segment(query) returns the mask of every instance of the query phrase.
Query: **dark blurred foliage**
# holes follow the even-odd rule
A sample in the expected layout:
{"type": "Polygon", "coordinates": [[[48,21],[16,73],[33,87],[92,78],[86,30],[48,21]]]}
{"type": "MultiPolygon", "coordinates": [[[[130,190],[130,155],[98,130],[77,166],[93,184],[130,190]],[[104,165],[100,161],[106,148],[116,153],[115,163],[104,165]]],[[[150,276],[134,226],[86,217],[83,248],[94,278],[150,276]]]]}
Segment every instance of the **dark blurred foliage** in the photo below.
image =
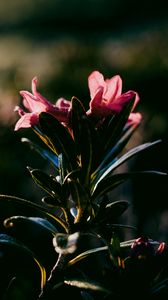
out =
{"type": "MultiPolygon", "coordinates": [[[[127,147],[161,138],[164,140],[164,144],[136,158],[131,166],[137,169],[146,168],[157,169],[168,172],[168,162],[167,158],[168,146],[167,140],[168,126],[167,118],[168,114],[167,101],[168,67],[168,9],[166,0],[155,1],[109,0],[87,0],[83,1],[75,0],[1,0],[0,5],[0,193],[18,196],[35,201],[40,201],[42,195],[40,189],[34,185],[25,166],[45,168],[50,168],[45,161],[20,141],[22,136],[35,138],[29,130],[24,130],[17,132],[13,132],[14,126],[17,116],[13,111],[14,107],[20,103],[21,99],[19,91],[24,89],[31,91],[31,81],[34,76],[39,76],[38,90],[53,103],[61,96],[70,100],[72,96],[78,97],[88,108],[89,96],[87,77],[92,71],[98,69],[107,78],[119,73],[123,80],[123,92],[132,89],[138,91],[140,99],[137,109],[143,113],[143,123],[127,147]]],[[[167,238],[167,233],[163,233],[159,223],[160,219],[160,212],[165,214],[168,210],[168,200],[167,181],[163,182],[138,182],[120,192],[119,197],[130,197],[133,202],[135,213],[138,217],[137,223],[140,230],[150,230],[154,233],[162,235],[167,238]]],[[[168,228],[168,222],[164,216],[163,224],[168,228]]]]}

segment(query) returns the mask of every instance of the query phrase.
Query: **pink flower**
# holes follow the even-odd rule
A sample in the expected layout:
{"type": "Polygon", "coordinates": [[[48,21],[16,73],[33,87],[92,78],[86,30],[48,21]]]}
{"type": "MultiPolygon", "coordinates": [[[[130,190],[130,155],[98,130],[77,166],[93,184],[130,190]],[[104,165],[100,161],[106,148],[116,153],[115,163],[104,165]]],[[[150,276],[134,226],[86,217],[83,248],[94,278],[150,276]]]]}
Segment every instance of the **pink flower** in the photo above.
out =
{"type": "Polygon", "coordinates": [[[18,106],[15,107],[15,111],[17,111],[20,117],[18,121],[15,126],[15,131],[21,128],[27,128],[38,124],[39,116],[40,112],[47,112],[51,114],[55,117],[61,122],[67,124],[69,120],[69,112],[71,107],[71,103],[63,98],[58,99],[58,100],[55,105],[51,103],[40,94],[37,90],[37,77],[32,78],[32,93],[31,93],[27,91],[20,91],[20,93],[23,98],[23,104],[26,109],[29,112],[26,112],[21,108],[18,106]]]}
{"type": "Polygon", "coordinates": [[[156,254],[160,254],[158,255],[165,253],[166,252],[167,254],[167,247],[165,242],[161,242],[159,245],[158,249],[156,250],[156,254]]]}
{"type": "Polygon", "coordinates": [[[138,113],[130,113],[127,123],[130,125],[135,125],[135,126],[139,124],[141,122],[142,118],[142,117],[141,113],[137,112],[138,113]]]}
{"type": "MultiPolygon", "coordinates": [[[[134,96],[135,98],[134,104],[133,111],[139,100],[139,96],[137,92],[130,90],[122,94],[122,78],[118,75],[114,76],[110,79],[105,80],[102,74],[97,71],[93,71],[88,78],[88,84],[90,92],[91,99],[90,104],[90,110],[86,114],[100,118],[105,117],[111,114],[118,113],[120,112],[126,103],[130,101],[134,96]]],[[[134,114],[136,113],[131,113],[129,117],[128,121],[135,123],[140,122],[141,118],[141,113],[134,114]]]]}
{"type": "Polygon", "coordinates": [[[146,259],[144,258],[150,257],[154,255],[154,246],[151,244],[149,239],[145,237],[140,237],[134,241],[131,247],[131,256],[135,258],[142,259],[146,259]]]}

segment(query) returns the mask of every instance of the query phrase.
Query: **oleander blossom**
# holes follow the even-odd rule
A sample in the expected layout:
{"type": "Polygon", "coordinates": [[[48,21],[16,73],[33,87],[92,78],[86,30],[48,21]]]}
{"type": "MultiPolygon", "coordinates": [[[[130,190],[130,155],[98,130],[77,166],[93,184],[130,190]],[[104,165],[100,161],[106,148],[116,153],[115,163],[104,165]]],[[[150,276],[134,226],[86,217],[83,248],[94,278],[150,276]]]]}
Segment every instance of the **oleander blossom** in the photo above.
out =
{"type": "MultiPolygon", "coordinates": [[[[104,80],[104,76],[98,71],[93,71],[88,78],[88,84],[90,92],[91,99],[90,104],[90,108],[87,114],[95,117],[99,119],[107,116],[111,114],[118,113],[122,110],[125,104],[129,102],[132,98],[136,98],[132,110],[133,111],[139,101],[139,97],[138,93],[132,90],[122,93],[122,80],[120,76],[116,75],[109,79],[104,80]]],[[[142,117],[140,113],[135,113],[131,112],[131,113],[128,119],[128,123],[136,124],[140,123],[142,117]]]]}
{"type": "MultiPolygon", "coordinates": [[[[104,80],[103,75],[97,71],[93,71],[88,78],[88,84],[90,92],[91,100],[89,104],[89,110],[87,111],[87,115],[95,118],[95,117],[99,120],[112,114],[118,113],[123,109],[124,105],[130,101],[134,96],[135,100],[134,105],[132,111],[133,111],[137,104],[139,100],[139,96],[137,92],[131,90],[127,92],[122,94],[122,80],[120,76],[116,75],[109,79],[104,80]]],[[[38,124],[39,116],[40,112],[47,112],[51,114],[55,117],[62,123],[70,127],[69,122],[71,107],[71,102],[63,98],[64,97],[58,99],[54,105],[50,102],[37,91],[37,84],[38,80],[36,76],[32,80],[32,93],[25,91],[20,91],[20,93],[23,98],[23,105],[26,111],[19,106],[15,106],[15,111],[19,113],[20,118],[17,122],[15,126],[15,132],[21,128],[26,128],[34,126],[38,124]]],[[[132,125],[136,125],[140,123],[142,117],[140,113],[131,112],[128,118],[127,124],[132,125]]]]}
{"type": "Polygon", "coordinates": [[[32,80],[32,93],[31,93],[27,91],[20,91],[20,93],[23,98],[23,106],[26,108],[27,112],[24,111],[21,107],[17,106],[15,107],[15,111],[17,111],[20,117],[15,126],[15,131],[19,130],[21,128],[26,128],[34,126],[38,124],[39,114],[42,112],[47,112],[51,114],[55,117],[61,122],[67,124],[68,124],[69,118],[69,113],[71,106],[71,102],[62,98],[58,99],[56,103],[57,104],[52,104],[37,91],[37,82],[38,80],[36,76],[32,80]]]}
{"type": "Polygon", "coordinates": [[[141,258],[145,258],[156,255],[158,256],[160,255],[164,255],[166,252],[167,254],[167,247],[165,242],[160,242],[162,243],[151,241],[149,238],[145,237],[138,237],[133,243],[131,247],[132,253],[132,257],[141,258]]]}

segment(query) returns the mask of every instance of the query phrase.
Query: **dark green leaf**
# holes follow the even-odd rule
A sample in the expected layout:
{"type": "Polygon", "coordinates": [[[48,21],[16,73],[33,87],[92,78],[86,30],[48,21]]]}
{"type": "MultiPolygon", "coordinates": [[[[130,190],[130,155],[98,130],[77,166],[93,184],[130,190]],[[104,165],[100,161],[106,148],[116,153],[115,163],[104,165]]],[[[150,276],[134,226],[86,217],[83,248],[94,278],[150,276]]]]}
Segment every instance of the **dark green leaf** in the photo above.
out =
{"type": "Polygon", "coordinates": [[[114,161],[113,163],[109,163],[106,167],[98,171],[96,170],[92,176],[92,186],[93,188],[95,184],[96,185],[103,179],[110,175],[111,171],[112,172],[122,164],[135,155],[156,145],[162,141],[163,140],[155,140],[157,141],[145,143],[133,148],[127,152],[119,158],[114,161]]]}
{"type": "Polygon", "coordinates": [[[56,228],[47,220],[43,218],[35,217],[16,216],[13,216],[8,218],[4,221],[4,224],[6,228],[16,226],[24,226],[24,224],[29,225],[29,224],[35,227],[36,226],[40,227],[42,232],[42,230],[48,231],[53,235],[55,235],[57,232],[56,228]]]}
{"type": "Polygon", "coordinates": [[[150,171],[141,171],[115,174],[114,175],[112,174],[107,177],[106,177],[99,182],[99,183],[95,185],[93,189],[92,198],[95,199],[107,193],[108,192],[113,190],[113,189],[127,180],[131,180],[144,178],[148,177],[146,178],[152,179],[153,177],[162,176],[167,176],[167,173],[160,172],[156,171],[152,171],[148,170],[150,171]]]}
{"type": "Polygon", "coordinates": [[[124,127],[127,121],[134,104],[135,100],[135,98],[133,98],[127,103],[121,111],[121,112],[116,114],[109,118],[108,124],[106,124],[106,121],[104,125],[105,129],[105,134],[103,138],[104,138],[105,151],[109,151],[109,149],[113,148],[117,141],[120,137],[122,133],[124,127]]]}
{"type": "Polygon", "coordinates": [[[50,195],[54,197],[61,203],[63,199],[62,187],[60,183],[55,179],[54,179],[43,171],[38,169],[32,169],[28,167],[27,167],[32,177],[36,184],[40,186],[43,189],[49,193],[50,195]]]}
{"type": "MultiPolygon", "coordinates": [[[[6,268],[10,269],[10,273],[14,268],[14,274],[15,274],[23,268],[28,273],[30,265],[34,270],[34,267],[38,271],[41,282],[41,290],[46,282],[46,275],[44,267],[41,264],[37,259],[32,251],[28,248],[22,243],[13,237],[10,236],[6,234],[0,234],[0,240],[1,256],[4,251],[4,258],[4,260],[6,256],[8,259],[6,262],[6,268]],[[21,264],[20,265],[21,260],[23,260],[21,264]],[[26,264],[27,266],[27,271],[26,268],[26,264]]],[[[2,255],[0,259],[3,259],[2,255]]]]}
{"type": "Polygon", "coordinates": [[[73,135],[77,152],[79,156],[81,167],[81,179],[84,184],[87,184],[89,179],[91,165],[92,157],[92,147],[90,133],[88,124],[88,120],[86,114],[86,112],[82,104],[77,98],[73,97],[72,100],[71,122],[72,125],[73,135]]]}
{"type": "Polygon", "coordinates": [[[81,147],[81,181],[85,184],[83,185],[88,186],[90,181],[90,173],[92,165],[92,158],[93,154],[92,149],[92,145],[91,134],[87,118],[83,118],[81,121],[81,126],[82,124],[81,131],[81,143],[80,141],[81,147]]]}
{"type": "Polygon", "coordinates": [[[55,196],[53,199],[53,196],[45,196],[42,198],[42,202],[46,204],[48,206],[53,207],[57,208],[56,207],[60,209],[62,208],[63,204],[62,204],[60,208],[60,200],[55,198],[55,196]]]}
{"type": "Polygon", "coordinates": [[[47,147],[53,152],[54,152],[55,155],[57,155],[54,150],[53,146],[50,140],[45,134],[41,132],[37,126],[33,127],[32,128],[34,132],[47,147]]]}
{"type": "Polygon", "coordinates": [[[49,140],[52,145],[53,150],[57,155],[62,154],[66,160],[67,167],[69,171],[73,171],[72,170],[77,168],[77,161],[76,150],[74,141],[67,128],[63,125],[54,117],[51,114],[43,112],[39,115],[39,121],[41,128],[42,131],[49,140]]]}
{"type": "Polygon", "coordinates": [[[35,215],[36,215],[38,211],[38,214],[44,214],[46,218],[50,221],[53,221],[55,224],[56,227],[56,224],[61,226],[62,230],[66,232],[68,232],[67,224],[60,218],[51,213],[44,207],[37,204],[21,198],[13,196],[7,195],[0,195],[0,201],[8,202],[12,205],[21,204],[19,205],[25,207],[25,212],[26,210],[26,208],[30,208],[33,210],[34,210],[35,215]]]}
{"type": "Polygon", "coordinates": [[[58,231],[53,224],[44,218],[34,217],[27,217],[20,215],[16,215],[5,219],[4,224],[6,229],[8,233],[16,238],[33,251],[34,254],[38,257],[42,264],[45,268],[48,276],[50,275],[51,269],[55,263],[57,257],[56,256],[55,251],[53,245],[53,239],[55,235],[58,231]]]}
{"type": "Polygon", "coordinates": [[[112,240],[111,238],[111,243],[109,245],[109,250],[111,254],[111,257],[115,265],[118,267],[118,262],[120,261],[118,261],[120,254],[120,242],[119,238],[117,234],[113,233],[112,240]]]}
{"type": "Polygon", "coordinates": [[[100,252],[104,251],[108,251],[108,249],[109,251],[108,246],[103,246],[99,247],[93,248],[83,252],[76,256],[68,262],[68,266],[71,266],[84,259],[91,255],[93,255],[100,252]]]}
{"type": "Polygon", "coordinates": [[[82,289],[87,289],[95,291],[97,291],[109,294],[111,292],[102,286],[96,283],[94,283],[90,281],[85,281],[76,279],[70,280],[64,280],[64,283],[68,285],[69,285],[82,289]]]}
{"type": "Polygon", "coordinates": [[[73,132],[74,139],[77,153],[80,154],[81,152],[81,121],[84,116],[86,116],[86,112],[83,105],[80,100],[79,100],[75,97],[73,97],[71,102],[72,106],[71,113],[71,125],[73,132]]]}
{"type": "Polygon", "coordinates": [[[81,219],[85,218],[85,220],[87,219],[88,215],[88,213],[91,209],[90,199],[88,194],[84,187],[83,186],[79,181],[69,180],[68,179],[68,183],[72,200],[74,203],[77,209],[77,215],[75,219],[75,223],[81,221],[81,219]]]}
{"type": "Polygon", "coordinates": [[[86,185],[90,184],[89,183],[90,175],[91,170],[95,168],[95,165],[97,165],[99,160],[99,156],[101,153],[101,148],[98,144],[98,136],[96,131],[92,124],[90,119],[88,118],[84,109],[81,103],[78,99],[74,98],[73,97],[72,104],[72,108],[71,119],[74,139],[77,151],[80,159],[81,167],[81,181],[86,185]],[[96,150],[99,149],[99,151],[96,150]]]}
{"type": "Polygon", "coordinates": [[[122,215],[127,208],[128,208],[129,204],[127,201],[123,200],[119,200],[108,204],[104,207],[101,204],[99,211],[96,216],[93,222],[99,224],[104,223],[108,224],[109,223],[113,223],[116,219],[122,215]]]}
{"type": "MultiPolygon", "coordinates": [[[[156,284],[154,284],[151,288],[151,294],[155,296],[156,297],[163,294],[164,296],[164,291],[166,291],[165,297],[166,297],[168,288],[168,277],[165,278],[161,280],[161,279],[156,282],[156,284]]],[[[161,274],[157,274],[159,278],[159,276],[161,274]]],[[[160,298],[161,300],[161,297],[160,298]]]]}
{"type": "Polygon", "coordinates": [[[106,166],[110,163],[113,163],[113,160],[115,160],[116,156],[123,150],[130,138],[134,132],[136,130],[137,126],[130,126],[123,134],[119,140],[116,144],[112,149],[108,151],[101,163],[98,167],[97,170],[97,172],[106,166]]]}
{"type": "Polygon", "coordinates": [[[47,150],[41,147],[35,143],[26,138],[22,138],[21,140],[23,143],[27,143],[30,147],[33,151],[34,150],[42,156],[43,158],[48,160],[54,167],[58,172],[58,159],[57,155],[54,154],[54,153],[49,150],[47,150]]]}

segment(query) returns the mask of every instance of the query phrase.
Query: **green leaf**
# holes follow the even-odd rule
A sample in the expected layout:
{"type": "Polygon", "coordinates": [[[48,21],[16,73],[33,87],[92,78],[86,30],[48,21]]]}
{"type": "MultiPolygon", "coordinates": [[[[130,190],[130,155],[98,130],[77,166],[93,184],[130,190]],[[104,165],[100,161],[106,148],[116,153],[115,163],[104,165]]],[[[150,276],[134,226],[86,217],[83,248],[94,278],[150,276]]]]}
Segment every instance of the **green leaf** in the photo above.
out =
{"type": "Polygon", "coordinates": [[[86,114],[85,110],[79,100],[73,97],[72,104],[71,120],[74,139],[78,155],[80,160],[81,166],[81,174],[80,179],[86,187],[89,183],[91,170],[95,168],[95,165],[97,165],[99,160],[99,157],[101,153],[101,148],[98,141],[99,141],[97,133],[91,121],[86,114]],[[99,151],[96,150],[99,149],[99,151]]]}
{"type": "Polygon", "coordinates": [[[90,173],[92,161],[92,144],[90,128],[88,119],[83,108],[81,108],[81,103],[79,106],[79,102],[77,100],[73,99],[72,104],[72,115],[71,115],[73,134],[75,143],[79,158],[81,169],[80,179],[86,187],[89,183],[90,177],[90,173]]]}
{"type": "Polygon", "coordinates": [[[53,197],[55,197],[60,204],[63,202],[64,196],[63,198],[62,188],[61,184],[54,178],[53,178],[47,174],[43,171],[38,169],[32,169],[29,167],[27,167],[33,179],[38,186],[39,184],[39,186],[53,197]]]}
{"type": "Polygon", "coordinates": [[[11,227],[20,225],[23,226],[23,224],[29,225],[29,224],[33,226],[37,226],[41,228],[41,230],[49,231],[53,236],[57,233],[57,229],[52,225],[52,223],[47,220],[43,218],[35,217],[34,217],[16,216],[14,216],[7,218],[4,222],[4,226],[7,228],[11,228],[11,227]]]}
{"type": "Polygon", "coordinates": [[[55,235],[56,235],[58,231],[56,227],[50,222],[44,218],[38,217],[26,217],[22,215],[16,215],[5,219],[4,224],[6,231],[20,241],[34,253],[38,258],[42,264],[45,268],[47,276],[49,276],[52,268],[55,263],[57,258],[55,252],[53,245],[53,239],[55,235]]]}
{"type": "Polygon", "coordinates": [[[72,280],[64,280],[64,283],[67,285],[73,286],[81,289],[86,289],[94,291],[97,291],[109,294],[110,292],[111,294],[111,292],[102,286],[96,283],[90,282],[92,281],[87,281],[75,279],[70,279],[72,280]]]}
{"type": "Polygon", "coordinates": [[[57,208],[57,210],[62,210],[64,205],[63,203],[60,207],[60,200],[52,197],[53,196],[45,196],[40,200],[46,205],[50,207],[57,208]]]}
{"type": "Polygon", "coordinates": [[[92,176],[91,185],[92,183],[92,188],[96,185],[103,179],[110,175],[111,171],[112,172],[122,164],[135,155],[156,145],[162,141],[163,140],[155,140],[157,141],[145,143],[133,148],[119,158],[115,160],[112,164],[110,163],[105,167],[102,169],[98,171],[96,170],[92,176]]]}
{"type": "Polygon", "coordinates": [[[111,254],[111,257],[114,263],[117,267],[119,266],[120,256],[120,242],[119,238],[117,234],[113,233],[113,234],[110,245],[109,246],[109,250],[111,254]]]}
{"type": "MultiPolygon", "coordinates": [[[[4,294],[3,300],[24,300],[29,300],[33,298],[34,298],[34,291],[33,293],[34,288],[33,287],[34,283],[32,283],[30,279],[26,278],[25,278],[22,273],[21,275],[15,276],[8,282],[8,285],[5,291],[5,296],[4,294]]],[[[36,297],[38,296],[36,293],[36,297]]],[[[2,287],[1,290],[2,292],[2,287]]]]}
{"type": "Polygon", "coordinates": [[[56,155],[55,150],[54,152],[53,146],[51,142],[47,136],[41,132],[39,128],[36,126],[32,127],[32,128],[34,132],[47,147],[56,155]]]}
{"type": "Polygon", "coordinates": [[[57,225],[61,226],[62,230],[66,232],[68,232],[68,228],[66,222],[57,216],[56,216],[48,211],[46,208],[30,201],[18,197],[7,195],[0,195],[0,201],[2,201],[7,202],[11,204],[11,206],[18,204],[22,207],[25,208],[25,214],[27,210],[27,208],[31,208],[34,212],[36,216],[37,212],[39,216],[39,214],[44,214],[46,218],[50,221],[54,222],[55,226],[57,225]]]}
{"type": "Polygon", "coordinates": [[[81,121],[84,116],[86,116],[86,112],[84,107],[80,100],[75,97],[73,97],[71,101],[72,108],[71,109],[71,125],[73,132],[74,139],[76,148],[77,154],[80,154],[81,152],[81,121]]]}
{"type": "Polygon", "coordinates": [[[119,185],[126,181],[127,180],[132,180],[139,179],[139,180],[144,177],[144,178],[148,177],[146,178],[152,179],[153,177],[162,176],[167,176],[167,173],[160,172],[151,170],[152,171],[148,170],[150,171],[146,171],[128,172],[116,174],[112,174],[98,182],[99,183],[95,185],[92,192],[92,199],[95,200],[96,198],[106,194],[107,192],[111,191],[119,185]]]}
{"type": "Polygon", "coordinates": [[[51,114],[43,112],[39,115],[39,120],[40,126],[42,131],[49,140],[52,145],[52,149],[56,155],[62,154],[66,160],[67,168],[70,171],[77,168],[77,161],[76,150],[74,141],[67,128],[63,125],[54,117],[51,114]]]}
{"type": "Polygon", "coordinates": [[[26,138],[22,138],[21,140],[23,143],[27,143],[30,147],[33,151],[34,150],[42,156],[43,158],[48,160],[54,167],[54,169],[55,167],[58,173],[58,159],[57,155],[56,155],[52,152],[49,150],[47,150],[41,147],[35,143],[26,138]]]}
{"type": "Polygon", "coordinates": [[[96,171],[97,172],[102,169],[110,163],[113,163],[113,160],[115,160],[115,158],[123,149],[126,145],[132,135],[137,128],[138,127],[133,125],[129,127],[128,128],[123,134],[119,140],[114,147],[111,148],[107,153],[101,163],[98,167],[96,171]]]}
{"type": "Polygon", "coordinates": [[[93,220],[93,223],[99,224],[99,225],[103,223],[105,224],[109,223],[113,223],[116,219],[122,215],[124,211],[128,208],[129,204],[128,201],[123,200],[119,200],[108,204],[104,207],[103,206],[103,201],[101,206],[100,204],[100,208],[99,211],[93,220]]]}
{"type": "Polygon", "coordinates": [[[84,219],[86,222],[86,220],[88,217],[88,212],[92,211],[90,202],[90,198],[87,192],[83,186],[79,181],[69,180],[68,179],[68,183],[72,200],[74,203],[77,209],[77,215],[75,219],[75,223],[76,223],[84,219]]]}
{"type": "Polygon", "coordinates": [[[98,247],[91,249],[85,251],[81,253],[80,254],[73,258],[68,262],[68,266],[71,266],[84,259],[91,255],[95,255],[93,254],[98,253],[103,251],[107,251],[109,250],[108,246],[101,246],[103,247],[98,247]]]}
{"type": "MultiPolygon", "coordinates": [[[[16,274],[18,268],[19,271],[22,267],[22,264],[20,264],[21,260],[25,261],[28,269],[29,263],[32,269],[34,267],[39,270],[41,279],[41,290],[42,290],[46,282],[46,273],[44,268],[35,256],[33,252],[22,243],[13,237],[10,236],[6,234],[0,234],[0,242],[1,252],[7,252],[8,254],[8,260],[6,263],[6,267],[8,263],[9,265],[9,261],[12,261],[12,266],[9,268],[14,268],[16,274]]],[[[24,269],[24,265],[23,263],[23,267],[24,269]]],[[[5,255],[4,258],[5,260],[5,255]]]]}
{"type": "Polygon", "coordinates": [[[87,118],[83,118],[81,122],[81,140],[80,144],[81,148],[81,180],[85,186],[88,186],[90,182],[90,175],[92,164],[92,155],[93,157],[92,145],[91,134],[87,118]]]}
{"type": "Polygon", "coordinates": [[[127,121],[134,104],[135,100],[135,97],[129,101],[124,107],[121,111],[121,112],[116,114],[109,118],[107,118],[107,123],[105,120],[104,127],[105,135],[102,137],[104,138],[105,152],[109,151],[109,149],[113,148],[117,141],[120,137],[122,133],[124,127],[127,121]]]}
{"type": "Polygon", "coordinates": [[[150,291],[152,295],[154,295],[155,298],[156,296],[159,300],[158,296],[160,295],[160,300],[162,297],[162,295],[165,295],[166,298],[168,287],[168,277],[165,278],[159,281],[155,284],[152,286],[151,287],[150,291]]]}

